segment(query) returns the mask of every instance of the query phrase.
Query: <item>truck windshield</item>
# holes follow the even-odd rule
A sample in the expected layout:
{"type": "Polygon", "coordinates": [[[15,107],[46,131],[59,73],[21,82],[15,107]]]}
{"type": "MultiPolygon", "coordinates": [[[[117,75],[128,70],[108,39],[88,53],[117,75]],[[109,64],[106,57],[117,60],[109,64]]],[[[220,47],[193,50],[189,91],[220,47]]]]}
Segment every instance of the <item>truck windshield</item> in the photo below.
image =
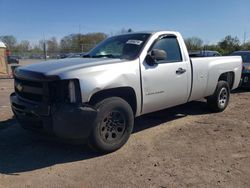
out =
{"type": "Polygon", "coordinates": [[[105,40],[98,45],[98,46],[93,49],[87,54],[82,57],[99,58],[112,58],[127,59],[131,60],[136,58],[139,54],[141,50],[148,38],[149,38],[150,34],[125,34],[127,35],[123,35],[111,37],[105,40]]]}

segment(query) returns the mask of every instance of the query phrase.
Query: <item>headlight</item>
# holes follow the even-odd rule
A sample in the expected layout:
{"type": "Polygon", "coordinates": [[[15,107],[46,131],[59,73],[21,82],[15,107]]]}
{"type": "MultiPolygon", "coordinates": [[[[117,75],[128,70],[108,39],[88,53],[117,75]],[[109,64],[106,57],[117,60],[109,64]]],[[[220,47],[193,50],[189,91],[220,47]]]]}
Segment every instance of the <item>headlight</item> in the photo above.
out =
{"type": "Polygon", "coordinates": [[[79,80],[75,79],[71,79],[73,80],[62,80],[51,82],[48,83],[49,97],[49,101],[51,104],[54,103],[77,103],[81,102],[81,93],[79,80]]]}
{"type": "Polygon", "coordinates": [[[72,80],[70,80],[68,86],[69,95],[69,99],[70,103],[76,103],[76,89],[75,82],[72,80]]]}

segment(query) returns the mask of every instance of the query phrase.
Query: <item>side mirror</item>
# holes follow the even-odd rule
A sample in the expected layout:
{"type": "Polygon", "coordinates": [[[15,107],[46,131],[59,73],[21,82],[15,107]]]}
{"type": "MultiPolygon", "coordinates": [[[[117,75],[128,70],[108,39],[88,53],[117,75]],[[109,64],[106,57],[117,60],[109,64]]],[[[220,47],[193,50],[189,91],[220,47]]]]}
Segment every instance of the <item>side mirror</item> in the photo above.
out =
{"type": "Polygon", "coordinates": [[[157,61],[164,60],[167,58],[167,53],[163,50],[155,49],[151,51],[150,51],[147,56],[146,58],[149,65],[157,64],[157,61]]]}
{"type": "Polygon", "coordinates": [[[165,60],[167,56],[167,53],[163,50],[155,49],[151,51],[150,54],[153,59],[157,61],[161,60],[165,60]]]}

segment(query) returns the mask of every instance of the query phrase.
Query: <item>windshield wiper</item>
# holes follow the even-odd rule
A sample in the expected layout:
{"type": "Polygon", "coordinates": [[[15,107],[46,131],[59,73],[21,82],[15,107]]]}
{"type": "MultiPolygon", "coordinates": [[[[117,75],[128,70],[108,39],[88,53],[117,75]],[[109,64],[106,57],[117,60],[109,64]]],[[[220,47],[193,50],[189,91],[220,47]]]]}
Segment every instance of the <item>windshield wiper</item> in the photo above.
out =
{"type": "Polygon", "coordinates": [[[92,57],[88,54],[86,54],[81,57],[85,58],[89,58],[92,57]]]}
{"type": "Polygon", "coordinates": [[[111,58],[118,58],[118,56],[115,56],[111,54],[99,55],[94,55],[92,56],[88,54],[86,54],[81,57],[86,58],[100,58],[104,57],[111,58]]]}
{"type": "Polygon", "coordinates": [[[100,55],[90,56],[93,58],[99,58],[106,57],[111,58],[115,58],[117,57],[111,54],[106,54],[104,55],[100,55]]]}

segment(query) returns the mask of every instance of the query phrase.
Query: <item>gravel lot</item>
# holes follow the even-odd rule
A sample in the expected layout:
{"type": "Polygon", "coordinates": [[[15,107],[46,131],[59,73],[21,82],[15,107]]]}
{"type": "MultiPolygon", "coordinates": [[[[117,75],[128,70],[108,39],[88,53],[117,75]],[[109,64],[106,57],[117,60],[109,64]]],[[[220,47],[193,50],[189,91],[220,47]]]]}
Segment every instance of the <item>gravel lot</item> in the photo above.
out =
{"type": "Polygon", "coordinates": [[[250,92],[238,90],[232,93],[230,104],[224,112],[213,114],[207,110],[206,103],[202,100],[144,116],[136,120],[134,132],[126,145],[116,152],[105,155],[99,155],[89,150],[86,146],[69,144],[56,139],[46,138],[24,131],[13,118],[9,103],[9,95],[13,90],[13,79],[0,79],[0,188],[13,187],[136,187],[244,187],[250,188],[250,92]]]}

